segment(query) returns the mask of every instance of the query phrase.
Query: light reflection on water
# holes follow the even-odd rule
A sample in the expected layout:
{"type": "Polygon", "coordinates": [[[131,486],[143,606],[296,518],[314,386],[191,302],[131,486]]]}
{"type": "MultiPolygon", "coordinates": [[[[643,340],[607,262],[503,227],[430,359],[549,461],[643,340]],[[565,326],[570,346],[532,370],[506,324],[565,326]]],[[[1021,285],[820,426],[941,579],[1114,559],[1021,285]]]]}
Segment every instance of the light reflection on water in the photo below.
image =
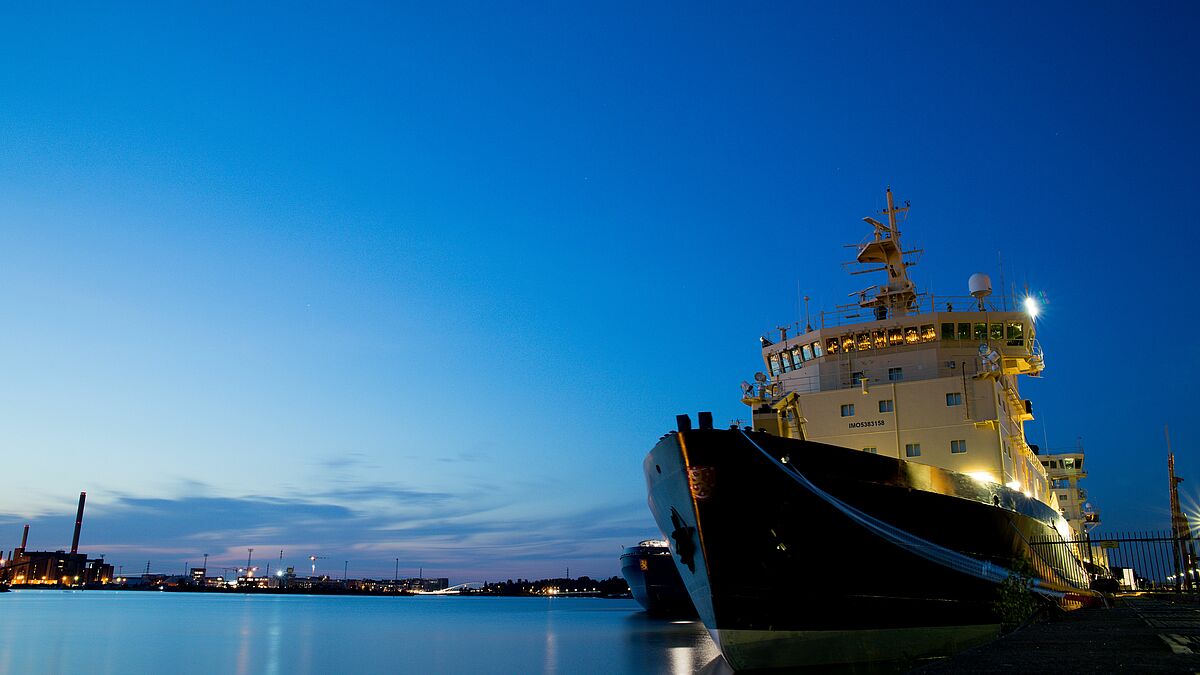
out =
{"type": "Polygon", "coordinates": [[[658,673],[673,675],[728,673],[702,623],[660,620],[646,616],[633,601],[584,598],[360,597],[199,594],[144,592],[16,591],[0,595],[0,613],[5,619],[0,636],[0,673],[99,673],[170,672],[174,675],[226,673],[251,674],[362,672],[461,673],[658,673]]]}

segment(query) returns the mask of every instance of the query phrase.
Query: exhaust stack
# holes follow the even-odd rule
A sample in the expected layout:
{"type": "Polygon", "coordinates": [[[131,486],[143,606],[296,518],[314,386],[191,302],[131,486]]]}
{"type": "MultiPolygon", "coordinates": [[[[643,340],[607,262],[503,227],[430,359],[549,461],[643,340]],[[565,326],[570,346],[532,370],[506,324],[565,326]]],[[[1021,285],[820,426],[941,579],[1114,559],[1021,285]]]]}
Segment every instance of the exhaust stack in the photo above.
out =
{"type": "Polygon", "coordinates": [[[25,524],[24,527],[23,534],[20,547],[21,552],[24,552],[26,548],[28,535],[29,531],[29,524],[25,524]]]}
{"type": "Polygon", "coordinates": [[[78,546],[82,522],[84,508],[86,496],[86,492],[81,492],[78,506],[77,515],[71,549],[71,554],[76,554],[78,551],[78,546]]]}

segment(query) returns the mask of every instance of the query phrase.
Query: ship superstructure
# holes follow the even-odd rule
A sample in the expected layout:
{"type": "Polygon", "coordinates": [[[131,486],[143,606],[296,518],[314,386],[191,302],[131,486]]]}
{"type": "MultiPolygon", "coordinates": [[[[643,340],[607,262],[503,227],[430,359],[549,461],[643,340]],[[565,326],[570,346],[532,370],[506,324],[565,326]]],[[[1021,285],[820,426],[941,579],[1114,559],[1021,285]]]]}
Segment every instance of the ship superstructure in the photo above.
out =
{"type": "Polygon", "coordinates": [[[899,225],[909,206],[896,207],[890,188],[887,192],[886,224],[870,217],[863,219],[875,229],[871,237],[857,246],[856,273],[885,272],[887,280],[856,293],[859,302],[817,315],[816,327],[806,322],[798,335],[781,328],[778,340],[761,338],[766,375],[758,373],[756,384],[743,383],[744,403],[752,407],[754,427],[776,435],[811,440],[940,467],[1003,484],[1058,508],[1041,462],[1025,437],[1023,423],[1033,419],[1033,405],[1019,393],[1019,375],[1040,376],[1045,361],[1036,337],[1036,304],[1031,300],[1012,310],[992,297],[989,277],[978,273],[970,279],[971,296],[940,297],[918,294],[907,272],[915,252],[902,249],[899,225]]]}
{"type": "Polygon", "coordinates": [[[1076,540],[1083,540],[1091,530],[1100,524],[1100,510],[1093,505],[1085,488],[1079,486],[1079,482],[1088,476],[1084,468],[1085,455],[1082,446],[1073,451],[1042,454],[1040,458],[1045,468],[1051,489],[1055,494],[1060,512],[1069,524],[1076,540]]]}

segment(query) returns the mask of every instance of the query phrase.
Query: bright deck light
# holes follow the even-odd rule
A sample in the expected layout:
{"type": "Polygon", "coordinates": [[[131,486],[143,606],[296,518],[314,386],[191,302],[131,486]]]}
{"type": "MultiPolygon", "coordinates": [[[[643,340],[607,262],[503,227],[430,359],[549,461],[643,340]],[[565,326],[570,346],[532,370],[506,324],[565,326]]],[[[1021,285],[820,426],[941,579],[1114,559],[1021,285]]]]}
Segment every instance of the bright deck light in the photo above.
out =
{"type": "Polygon", "coordinates": [[[1025,310],[1030,317],[1031,318],[1035,318],[1038,316],[1040,309],[1036,300],[1032,297],[1026,297],[1024,301],[1024,306],[1025,310]]]}
{"type": "Polygon", "coordinates": [[[979,483],[996,483],[998,482],[993,474],[985,471],[978,471],[974,472],[968,472],[967,475],[979,483]]]}

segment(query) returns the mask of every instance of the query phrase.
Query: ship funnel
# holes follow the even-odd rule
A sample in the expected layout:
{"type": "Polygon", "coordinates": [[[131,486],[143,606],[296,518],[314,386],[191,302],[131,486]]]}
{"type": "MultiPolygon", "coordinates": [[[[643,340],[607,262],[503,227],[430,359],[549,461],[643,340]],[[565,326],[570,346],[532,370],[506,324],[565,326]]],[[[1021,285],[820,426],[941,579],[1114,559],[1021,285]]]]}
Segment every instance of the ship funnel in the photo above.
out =
{"type": "Polygon", "coordinates": [[[78,505],[77,516],[74,531],[71,550],[71,554],[76,554],[78,551],[78,546],[80,535],[84,508],[86,496],[86,492],[81,492],[78,505]]]}
{"type": "Polygon", "coordinates": [[[980,311],[984,310],[984,299],[992,293],[992,287],[990,277],[982,273],[976,273],[970,277],[968,283],[970,295],[976,298],[980,311]]]}
{"type": "Polygon", "coordinates": [[[26,548],[29,529],[29,525],[25,523],[20,548],[23,553],[26,548]]]}

